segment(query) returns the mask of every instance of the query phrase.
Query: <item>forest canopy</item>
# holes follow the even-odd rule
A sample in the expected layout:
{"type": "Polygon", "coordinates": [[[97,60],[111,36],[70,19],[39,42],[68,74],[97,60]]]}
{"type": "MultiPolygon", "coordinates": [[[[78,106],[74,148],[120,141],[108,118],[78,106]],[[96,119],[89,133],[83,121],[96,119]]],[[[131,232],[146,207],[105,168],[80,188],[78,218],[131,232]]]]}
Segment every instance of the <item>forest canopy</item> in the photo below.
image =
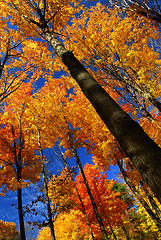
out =
{"type": "Polygon", "coordinates": [[[0,0],[1,7],[0,12],[0,102],[1,106],[0,117],[1,122],[0,133],[0,186],[2,199],[9,192],[16,192],[18,217],[18,221],[13,224],[12,217],[8,223],[4,218],[0,222],[0,238],[28,240],[27,231],[27,225],[39,230],[36,240],[75,239],[161,239],[161,165],[160,161],[161,157],[161,125],[160,80],[161,72],[160,39],[161,7],[158,0],[123,1],[119,0],[104,1],[30,0],[0,0]],[[31,191],[30,198],[26,203],[23,198],[24,191],[31,191]],[[110,174],[113,167],[119,172],[114,180],[110,174]],[[9,226],[10,232],[5,231],[9,226]]]}

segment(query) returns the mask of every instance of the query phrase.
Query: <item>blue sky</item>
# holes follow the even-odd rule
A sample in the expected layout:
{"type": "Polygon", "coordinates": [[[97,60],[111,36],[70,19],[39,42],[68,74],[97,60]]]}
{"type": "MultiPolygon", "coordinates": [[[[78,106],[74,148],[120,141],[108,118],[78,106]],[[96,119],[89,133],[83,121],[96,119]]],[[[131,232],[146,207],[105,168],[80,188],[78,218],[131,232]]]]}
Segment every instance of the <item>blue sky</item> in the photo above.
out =
{"type": "MultiPolygon", "coordinates": [[[[0,219],[4,221],[7,221],[16,223],[17,227],[19,227],[19,222],[17,206],[17,192],[7,192],[5,197],[0,197],[0,219]]],[[[61,170],[63,165],[56,157],[56,156],[51,149],[47,150],[45,154],[47,158],[51,163],[52,174],[57,174],[57,170],[61,170]]],[[[34,198],[34,194],[36,197],[37,193],[37,188],[33,184],[30,189],[30,187],[22,190],[23,198],[22,200],[24,205],[30,204],[34,198]]],[[[92,163],[92,157],[89,153],[87,156],[86,150],[83,148],[79,149],[78,152],[83,166],[87,163],[92,163]]],[[[111,170],[107,173],[108,179],[116,179],[117,177],[117,167],[115,167],[111,166],[111,170]]],[[[69,159],[68,162],[70,167],[75,166],[76,164],[74,159],[69,159]]],[[[36,90],[42,86],[44,84],[41,78],[40,82],[37,82],[35,88],[36,86],[36,90]]],[[[106,4],[109,2],[105,0],[101,1],[101,3],[106,4]]],[[[25,221],[27,221],[31,219],[25,217],[25,221]]],[[[96,4],[97,0],[92,3],[96,4]]],[[[34,233],[30,235],[34,236],[34,233]]],[[[30,237],[26,239],[30,240],[30,237]]],[[[86,2],[89,4],[91,5],[91,3],[86,2]]]]}
{"type": "MultiPolygon", "coordinates": [[[[17,192],[7,192],[6,196],[4,197],[0,197],[0,219],[4,221],[12,222],[16,223],[17,227],[19,227],[19,223],[17,205],[17,192]]],[[[50,162],[50,169],[52,174],[57,174],[59,169],[60,171],[64,165],[61,162],[54,153],[53,149],[49,149],[45,151],[45,154],[47,158],[50,162]]],[[[23,205],[31,204],[31,203],[34,199],[34,198],[38,193],[38,188],[32,184],[31,186],[22,190],[23,201],[23,205]]],[[[92,160],[92,155],[88,154],[87,156],[86,150],[84,148],[80,148],[78,151],[79,156],[81,160],[83,166],[87,163],[93,163],[92,160]]],[[[111,166],[111,170],[107,172],[108,179],[114,179],[118,178],[118,174],[117,176],[118,171],[117,167],[115,167],[111,166]]],[[[36,228],[32,231],[27,225],[27,234],[31,235],[27,237],[27,240],[31,240],[36,239],[33,234],[37,233],[37,229],[36,228]],[[29,237],[32,236],[32,239],[29,237]]],[[[68,160],[69,167],[76,166],[76,163],[74,158],[68,160]]],[[[33,218],[25,217],[25,224],[30,220],[36,220],[36,218],[33,218]]],[[[77,171],[78,173],[78,168],[77,171]]]]}

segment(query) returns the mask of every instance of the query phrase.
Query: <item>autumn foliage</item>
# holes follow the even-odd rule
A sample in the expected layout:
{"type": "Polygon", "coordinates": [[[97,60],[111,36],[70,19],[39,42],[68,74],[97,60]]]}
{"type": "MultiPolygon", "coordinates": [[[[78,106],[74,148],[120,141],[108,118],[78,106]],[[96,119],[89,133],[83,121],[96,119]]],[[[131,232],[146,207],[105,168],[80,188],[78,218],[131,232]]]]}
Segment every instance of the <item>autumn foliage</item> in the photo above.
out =
{"type": "MultiPolygon", "coordinates": [[[[2,198],[7,191],[17,191],[18,206],[21,240],[26,240],[24,222],[23,202],[22,191],[31,184],[42,183],[42,178],[47,186],[40,189],[44,191],[43,204],[51,208],[53,225],[56,239],[92,239],[104,239],[81,173],[76,170],[73,152],[73,148],[79,150],[84,149],[91,157],[93,164],[86,163],[86,159],[81,159],[84,166],[83,170],[91,192],[109,239],[160,239],[161,208],[155,194],[147,184],[142,174],[150,166],[145,166],[141,160],[140,173],[131,161],[131,156],[126,155],[115,135],[111,133],[96,111],[99,112],[89,102],[90,96],[94,96],[94,102],[103,99],[92,90],[87,99],[80,81],[91,90],[90,79],[94,78],[99,84],[123,110],[143,128],[146,133],[157,145],[161,146],[160,121],[161,117],[160,88],[161,65],[160,52],[160,29],[159,25],[160,13],[159,5],[154,6],[153,11],[148,6],[148,1],[140,1],[140,8],[136,8],[137,2],[133,0],[126,13],[122,10],[116,7],[111,8],[101,2],[71,1],[64,0],[58,1],[0,0],[1,5],[0,14],[0,106],[0,171],[1,177],[0,182],[1,194],[2,198]],[[112,165],[119,169],[119,181],[108,179],[108,173],[112,165]],[[63,168],[59,169],[59,164],[46,153],[50,149],[54,153],[63,168]],[[73,55],[81,62],[75,62],[70,66],[70,59],[63,56],[73,55]],[[89,76],[88,80],[83,76],[84,72],[89,76]],[[77,64],[82,67],[80,72],[77,68],[77,64]],[[72,79],[75,74],[77,81],[72,79]],[[55,149],[59,148],[59,154],[55,149]]],[[[0,239],[15,239],[20,236],[14,223],[0,220],[0,239]]],[[[51,230],[49,226],[48,212],[40,213],[45,217],[44,228],[40,229],[37,239],[42,240],[55,239],[51,238],[51,230]]],[[[105,112],[110,116],[108,122],[117,115],[117,111],[110,115],[107,107],[105,112]]],[[[135,148],[128,138],[131,132],[125,137],[130,149],[135,148]]],[[[117,118],[108,125],[112,128],[114,121],[118,127],[117,118]]],[[[37,216],[36,207],[30,206],[37,216]]],[[[122,1],[112,1],[115,6],[122,1]]],[[[38,204],[31,195],[32,202],[38,204]]],[[[125,125],[125,130],[129,130],[125,125]]]]}
{"type": "Polygon", "coordinates": [[[1,220],[0,221],[0,239],[2,240],[6,240],[19,239],[19,233],[16,229],[16,224],[12,222],[5,222],[1,220]]]}

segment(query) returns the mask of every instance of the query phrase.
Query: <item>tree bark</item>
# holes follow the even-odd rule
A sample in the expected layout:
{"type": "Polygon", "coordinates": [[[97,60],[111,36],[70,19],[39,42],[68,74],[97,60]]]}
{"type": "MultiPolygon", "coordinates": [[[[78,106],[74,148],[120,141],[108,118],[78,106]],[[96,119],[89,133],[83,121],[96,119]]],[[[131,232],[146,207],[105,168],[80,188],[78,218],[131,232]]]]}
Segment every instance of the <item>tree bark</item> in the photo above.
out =
{"type": "Polygon", "coordinates": [[[52,217],[52,212],[50,204],[50,201],[48,193],[48,188],[46,176],[45,171],[44,161],[43,158],[43,154],[41,146],[41,140],[40,131],[38,128],[38,143],[39,147],[40,157],[42,164],[42,171],[44,186],[44,191],[46,199],[47,204],[47,208],[48,212],[49,223],[51,234],[51,236],[52,240],[56,240],[55,235],[54,227],[52,217]]]}
{"type": "Polygon", "coordinates": [[[25,230],[24,221],[23,214],[22,199],[22,189],[18,187],[18,206],[19,218],[20,228],[20,232],[21,240],[26,240],[25,230]]]}
{"type": "Polygon", "coordinates": [[[131,119],[129,115],[124,112],[119,106],[95,80],[87,71],[81,63],[74,57],[73,53],[66,50],[61,42],[52,35],[49,31],[45,31],[44,36],[47,42],[54,48],[55,52],[60,58],[67,67],[73,77],[79,85],[82,91],[89,100],[103,121],[116,139],[126,156],[128,156],[134,165],[153,192],[161,203],[161,150],[157,144],[145,133],[138,123],[131,119]]]}
{"type": "Polygon", "coordinates": [[[117,238],[115,234],[111,224],[107,216],[106,217],[107,221],[113,236],[115,240],[117,240],[117,238]]]}
{"type": "MultiPolygon", "coordinates": [[[[152,207],[154,212],[160,220],[161,222],[161,211],[158,206],[155,200],[151,194],[146,188],[144,191],[146,195],[149,200],[150,203],[152,207]]],[[[140,184],[142,185],[142,180],[140,184]]]]}

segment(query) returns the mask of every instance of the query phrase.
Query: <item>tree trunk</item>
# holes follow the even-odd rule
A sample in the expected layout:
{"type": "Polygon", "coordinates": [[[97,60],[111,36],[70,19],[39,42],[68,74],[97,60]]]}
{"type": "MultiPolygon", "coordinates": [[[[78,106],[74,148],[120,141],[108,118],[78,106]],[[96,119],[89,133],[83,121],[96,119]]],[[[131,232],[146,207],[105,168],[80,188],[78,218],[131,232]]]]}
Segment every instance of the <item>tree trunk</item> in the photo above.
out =
{"type": "MultiPolygon", "coordinates": [[[[87,222],[91,235],[92,239],[95,240],[93,232],[91,228],[90,223],[88,219],[88,217],[86,213],[84,205],[81,197],[76,186],[76,185],[75,183],[75,188],[79,199],[82,207],[82,211],[85,216],[87,222]]],[[[70,169],[67,162],[64,157],[61,149],[59,145],[58,147],[60,151],[63,162],[66,167],[70,170],[70,169]]]]}
{"type": "Polygon", "coordinates": [[[107,216],[106,217],[107,221],[113,236],[115,240],[117,240],[117,238],[112,227],[110,222],[107,216]]]}
{"type": "Polygon", "coordinates": [[[89,100],[99,115],[111,132],[116,139],[126,156],[128,156],[134,165],[160,202],[161,204],[161,150],[157,144],[145,133],[138,123],[131,119],[129,115],[124,112],[119,106],[95,80],[87,71],[81,63],[74,57],[73,53],[66,50],[61,42],[56,39],[48,30],[44,31],[44,36],[47,42],[54,48],[55,52],[60,58],[67,67],[73,77],[79,85],[82,91],[89,100]]]}
{"type": "Polygon", "coordinates": [[[93,232],[91,228],[90,223],[88,219],[88,216],[87,216],[83,202],[79,193],[77,187],[75,187],[78,197],[81,203],[83,214],[84,214],[89,228],[91,235],[92,239],[95,240],[93,232]]]}
{"type": "Polygon", "coordinates": [[[23,211],[22,202],[22,191],[21,187],[22,173],[22,159],[21,155],[23,146],[24,140],[22,136],[21,122],[21,118],[20,121],[20,132],[18,146],[18,155],[17,152],[17,145],[16,140],[17,140],[15,136],[14,126],[12,124],[12,128],[13,146],[13,151],[15,160],[16,170],[17,179],[18,187],[17,192],[18,190],[18,208],[19,216],[20,232],[21,240],[26,240],[25,228],[24,223],[23,211]]]}
{"type": "Polygon", "coordinates": [[[52,240],[56,240],[55,235],[54,227],[52,217],[52,212],[50,204],[50,201],[48,193],[47,179],[46,178],[45,169],[43,157],[43,154],[41,146],[41,140],[40,131],[38,128],[38,143],[39,147],[40,157],[42,164],[42,171],[44,186],[44,191],[46,199],[48,212],[49,223],[51,234],[51,236],[52,240]]]}
{"type": "Polygon", "coordinates": [[[127,175],[124,169],[123,168],[123,167],[119,160],[118,159],[117,163],[126,183],[132,191],[136,197],[142,205],[147,212],[158,228],[161,233],[161,221],[159,217],[158,219],[158,215],[157,217],[156,214],[152,211],[150,207],[136,188],[135,185],[134,187],[131,181],[127,175]]]}
{"type": "Polygon", "coordinates": [[[18,187],[18,206],[19,218],[20,228],[20,232],[21,240],[26,240],[25,230],[24,223],[23,213],[22,200],[22,189],[18,187]]]}
{"type": "MultiPolygon", "coordinates": [[[[161,211],[158,206],[155,200],[151,194],[146,188],[144,191],[147,197],[148,198],[151,205],[153,209],[153,210],[159,219],[161,219],[161,211]]],[[[140,184],[142,185],[143,184],[141,180],[140,184]]]]}
{"type": "Polygon", "coordinates": [[[46,179],[45,175],[45,171],[44,164],[42,164],[42,168],[43,168],[42,172],[44,183],[44,190],[46,198],[48,213],[49,223],[51,234],[52,240],[56,240],[55,235],[54,227],[52,217],[52,213],[50,204],[50,200],[48,194],[48,188],[46,179]]]}
{"type": "Polygon", "coordinates": [[[79,169],[82,175],[87,191],[90,198],[91,202],[92,205],[98,222],[102,233],[103,238],[106,240],[110,239],[109,238],[108,234],[107,234],[102,220],[99,213],[95,202],[89,186],[83,170],[83,168],[80,160],[75,147],[73,142],[71,138],[70,131],[69,134],[69,142],[71,146],[72,151],[79,169]]]}

